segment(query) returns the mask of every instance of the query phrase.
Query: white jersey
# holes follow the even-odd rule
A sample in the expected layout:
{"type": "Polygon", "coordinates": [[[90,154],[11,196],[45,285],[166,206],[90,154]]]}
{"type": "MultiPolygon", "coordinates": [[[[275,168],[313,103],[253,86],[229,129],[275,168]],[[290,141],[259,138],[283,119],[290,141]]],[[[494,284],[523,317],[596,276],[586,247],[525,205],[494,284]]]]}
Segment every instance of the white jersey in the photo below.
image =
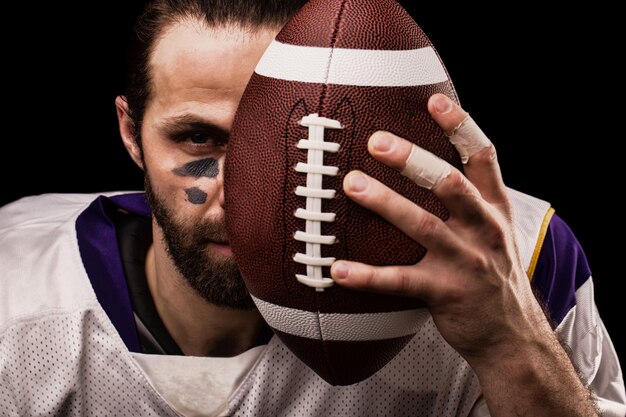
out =
{"type": "MultiPolygon", "coordinates": [[[[369,379],[349,387],[330,386],[293,355],[277,338],[233,358],[211,358],[145,354],[138,348],[136,326],[116,246],[114,231],[102,207],[113,204],[149,216],[142,194],[98,195],[47,195],[23,199],[0,209],[0,416],[343,416],[489,416],[475,375],[465,361],[442,339],[431,319],[393,360],[369,379]]],[[[555,261],[560,223],[551,228],[549,204],[511,190],[516,212],[517,239],[530,276],[537,275],[533,284],[542,293],[561,334],[572,350],[574,361],[598,396],[598,403],[605,416],[625,416],[624,381],[613,347],[594,306],[592,281],[585,267],[578,264],[568,285],[555,293],[542,292],[544,287],[556,288],[546,271],[571,260],[555,261]]]]}

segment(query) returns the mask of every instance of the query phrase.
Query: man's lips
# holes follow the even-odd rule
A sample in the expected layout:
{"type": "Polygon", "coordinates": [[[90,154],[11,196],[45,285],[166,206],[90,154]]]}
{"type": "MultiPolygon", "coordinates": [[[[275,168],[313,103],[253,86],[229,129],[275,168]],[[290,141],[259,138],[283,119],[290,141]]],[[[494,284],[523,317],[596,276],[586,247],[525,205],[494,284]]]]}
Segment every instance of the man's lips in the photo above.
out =
{"type": "Polygon", "coordinates": [[[227,241],[219,242],[221,241],[209,241],[208,247],[209,246],[213,250],[222,253],[226,255],[231,256],[233,255],[232,249],[227,241]]]}

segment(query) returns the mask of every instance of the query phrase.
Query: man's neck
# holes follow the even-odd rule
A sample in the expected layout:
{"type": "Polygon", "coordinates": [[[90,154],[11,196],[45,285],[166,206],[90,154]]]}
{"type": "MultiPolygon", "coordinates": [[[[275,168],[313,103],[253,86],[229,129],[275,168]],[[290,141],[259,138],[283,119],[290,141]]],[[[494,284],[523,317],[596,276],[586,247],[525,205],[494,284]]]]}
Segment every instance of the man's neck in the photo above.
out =
{"type": "Polygon", "coordinates": [[[146,274],[149,288],[159,315],[169,333],[185,355],[198,356],[230,357],[242,353],[251,347],[258,340],[266,325],[257,310],[238,310],[215,306],[206,301],[185,282],[162,246],[158,244],[159,240],[155,239],[156,244],[153,243],[146,256],[146,274]]]}

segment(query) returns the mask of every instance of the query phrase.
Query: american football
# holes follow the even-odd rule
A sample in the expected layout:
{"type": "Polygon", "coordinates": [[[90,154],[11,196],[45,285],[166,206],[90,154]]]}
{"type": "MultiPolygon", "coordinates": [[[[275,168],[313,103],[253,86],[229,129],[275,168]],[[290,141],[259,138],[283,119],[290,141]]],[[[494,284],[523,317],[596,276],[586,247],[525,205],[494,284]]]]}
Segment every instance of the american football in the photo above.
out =
{"type": "Polygon", "coordinates": [[[451,80],[431,42],[410,15],[394,0],[311,0],[289,21],[264,53],[244,93],[232,128],[225,168],[225,212],[229,240],[244,281],[262,316],[286,346],[331,385],[350,385],[368,378],[388,363],[430,317],[420,300],[349,290],[333,284],[328,267],[337,259],[352,260],[374,265],[416,264],[425,254],[425,249],[380,217],[351,201],[342,191],[343,177],[353,169],[364,171],[445,220],[447,212],[433,194],[372,158],[366,149],[369,136],[380,129],[406,138],[462,169],[458,154],[426,109],[429,97],[440,92],[459,102],[451,80]]]}

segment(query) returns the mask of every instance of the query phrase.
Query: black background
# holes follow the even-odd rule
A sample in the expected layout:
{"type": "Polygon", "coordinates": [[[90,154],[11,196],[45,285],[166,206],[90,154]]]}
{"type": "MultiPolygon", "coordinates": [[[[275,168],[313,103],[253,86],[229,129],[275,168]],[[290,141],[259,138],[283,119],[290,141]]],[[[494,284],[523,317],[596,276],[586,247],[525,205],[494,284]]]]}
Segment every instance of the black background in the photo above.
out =
{"type": "MultiPolygon", "coordinates": [[[[496,145],[506,183],[512,187],[551,202],[559,215],[567,221],[584,247],[593,271],[598,309],[625,364],[626,341],[621,323],[623,299],[618,287],[623,279],[624,220],[620,203],[622,158],[617,146],[624,138],[622,118],[617,115],[621,107],[621,82],[617,61],[624,49],[617,41],[617,27],[610,18],[618,13],[599,4],[549,11],[538,5],[495,7],[420,3],[404,1],[405,6],[428,35],[445,62],[463,104],[496,145]]],[[[4,132],[0,153],[1,205],[25,195],[53,192],[92,192],[142,188],[142,175],[124,152],[117,130],[113,98],[124,90],[125,46],[132,23],[143,2],[114,0],[73,8],[68,5],[51,4],[23,11],[29,17],[19,24],[20,29],[5,37],[4,50],[5,91],[4,132]]]]}

